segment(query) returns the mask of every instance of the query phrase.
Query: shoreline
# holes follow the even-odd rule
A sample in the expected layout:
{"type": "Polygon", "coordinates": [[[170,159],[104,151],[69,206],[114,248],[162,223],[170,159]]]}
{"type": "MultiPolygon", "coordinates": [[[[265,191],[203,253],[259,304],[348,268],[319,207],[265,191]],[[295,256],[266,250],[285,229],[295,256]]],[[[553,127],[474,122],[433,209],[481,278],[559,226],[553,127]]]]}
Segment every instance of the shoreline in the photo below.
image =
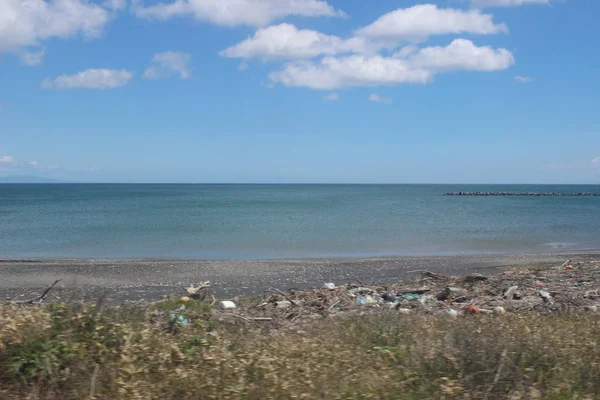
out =
{"type": "Polygon", "coordinates": [[[545,253],[457,255],[449,256],[412,256],[365,258],[338,258],[247,260],[174,260],[150,259],[0,259],[0,299],[9,299],[44,288],[57,279],[62,279],[53,292],[63,300],[67,297],[89,301],[97,301],[102,298],[106,303],[117,304],[126,301],[151,301],[166,295],[180,294],[183,286],[208,280],[212,282],[215,293],[221,296],[229,296],[257,294],[273,288],[284,290],[320,287],[326,282],[333,282],[339,285],[358,279],[366,284],[374,282],[382,284],[414,279],[415,275],[409,271],[425,269],[447,275],[466,275],[476,272],[492,274],[506,267],[530,265],[559,265],[570,258],[574,261],[600,261],[600,251],[567,252],[545,253]]]}

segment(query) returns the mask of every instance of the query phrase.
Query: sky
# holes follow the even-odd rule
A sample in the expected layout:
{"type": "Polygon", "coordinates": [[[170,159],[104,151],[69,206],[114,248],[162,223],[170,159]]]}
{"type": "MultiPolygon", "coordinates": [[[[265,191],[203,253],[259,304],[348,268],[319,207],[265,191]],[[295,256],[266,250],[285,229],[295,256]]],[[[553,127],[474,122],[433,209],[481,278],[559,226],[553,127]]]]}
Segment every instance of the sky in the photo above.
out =
{"type": "Polygon", "coordinates": [[[27,175],[82,182],[312,183],[600,183],[600,54],[598,50],[600,2],[589,0],[185,0],[0,0],[0,176],[27,175]]]}

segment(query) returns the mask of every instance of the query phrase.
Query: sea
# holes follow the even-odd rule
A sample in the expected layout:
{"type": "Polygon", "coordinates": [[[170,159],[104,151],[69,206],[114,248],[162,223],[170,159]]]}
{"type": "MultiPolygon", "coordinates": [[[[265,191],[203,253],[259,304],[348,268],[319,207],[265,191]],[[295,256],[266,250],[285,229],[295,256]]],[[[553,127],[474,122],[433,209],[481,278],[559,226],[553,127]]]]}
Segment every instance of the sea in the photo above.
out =
{"type": "Polygon", "coordinates": [[[156,184],[2,184],[0,188],[0,258],[148,258],[171,259],[252,259],[407,256],[432,255],[556,252],[600,249],[600,197],[443,197],[444,192],[473,191],[518,192],[600,192],[600,185],[326,185],[156,184]]]}

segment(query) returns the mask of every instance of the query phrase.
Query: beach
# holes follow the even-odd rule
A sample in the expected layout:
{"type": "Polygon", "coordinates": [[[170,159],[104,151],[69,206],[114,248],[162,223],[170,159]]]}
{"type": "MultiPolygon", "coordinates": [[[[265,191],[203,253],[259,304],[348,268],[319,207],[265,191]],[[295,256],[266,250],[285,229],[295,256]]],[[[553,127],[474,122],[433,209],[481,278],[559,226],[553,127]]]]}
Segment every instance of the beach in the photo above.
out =
{"type": "Polygon", "coordinates": [[[476,272],[493,275],[504,267],[526,265],[538,265],[557,266],[571,258],[574,262],[600,261],[600,251],[583,252],[541,253],[419,257],[293,259],[285,260],[176,260],[142,259],[0,259],[0,298],[9,299],[39,291],[58,279],[62,280],[53,291],[53,295],[65,300],[104,301],[115,305],[126,301],[153,301],[164,295],[178,295],[184,286],[210,280],[215,294],[223,296],[234,296],[242,294],[258,294],[273,288],[282,290],[320,287],[326,282],[344,284],[353,281],[389,283],[416,278],[415,270],[429,270],[440,274],[464,276],[476,272]]]}

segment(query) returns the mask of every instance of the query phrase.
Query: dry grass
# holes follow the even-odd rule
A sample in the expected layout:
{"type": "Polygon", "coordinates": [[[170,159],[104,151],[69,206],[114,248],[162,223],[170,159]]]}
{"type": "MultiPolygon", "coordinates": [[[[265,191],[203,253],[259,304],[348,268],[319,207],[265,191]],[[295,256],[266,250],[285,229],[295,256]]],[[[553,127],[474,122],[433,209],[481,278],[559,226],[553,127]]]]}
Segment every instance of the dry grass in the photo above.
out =
{"type": "Polygon", "coordinates": [[[449,318],[444,316],[404,315],[392,312],[377,315],[325,318],[292,330],[271,331],[235,318],[229,323],[215,322],[208,307],[200,307],[189,312],[190,326],[173,329],[168,328],[169,312],[111,309],[100,312],[93,306],[53,304],[45,307],[0,306],[0,398],[5,399],[398,399],[593,399],[600,390],[600,316],[591,314],[566,314],[546,316],[531,314],[449,318]]]}

